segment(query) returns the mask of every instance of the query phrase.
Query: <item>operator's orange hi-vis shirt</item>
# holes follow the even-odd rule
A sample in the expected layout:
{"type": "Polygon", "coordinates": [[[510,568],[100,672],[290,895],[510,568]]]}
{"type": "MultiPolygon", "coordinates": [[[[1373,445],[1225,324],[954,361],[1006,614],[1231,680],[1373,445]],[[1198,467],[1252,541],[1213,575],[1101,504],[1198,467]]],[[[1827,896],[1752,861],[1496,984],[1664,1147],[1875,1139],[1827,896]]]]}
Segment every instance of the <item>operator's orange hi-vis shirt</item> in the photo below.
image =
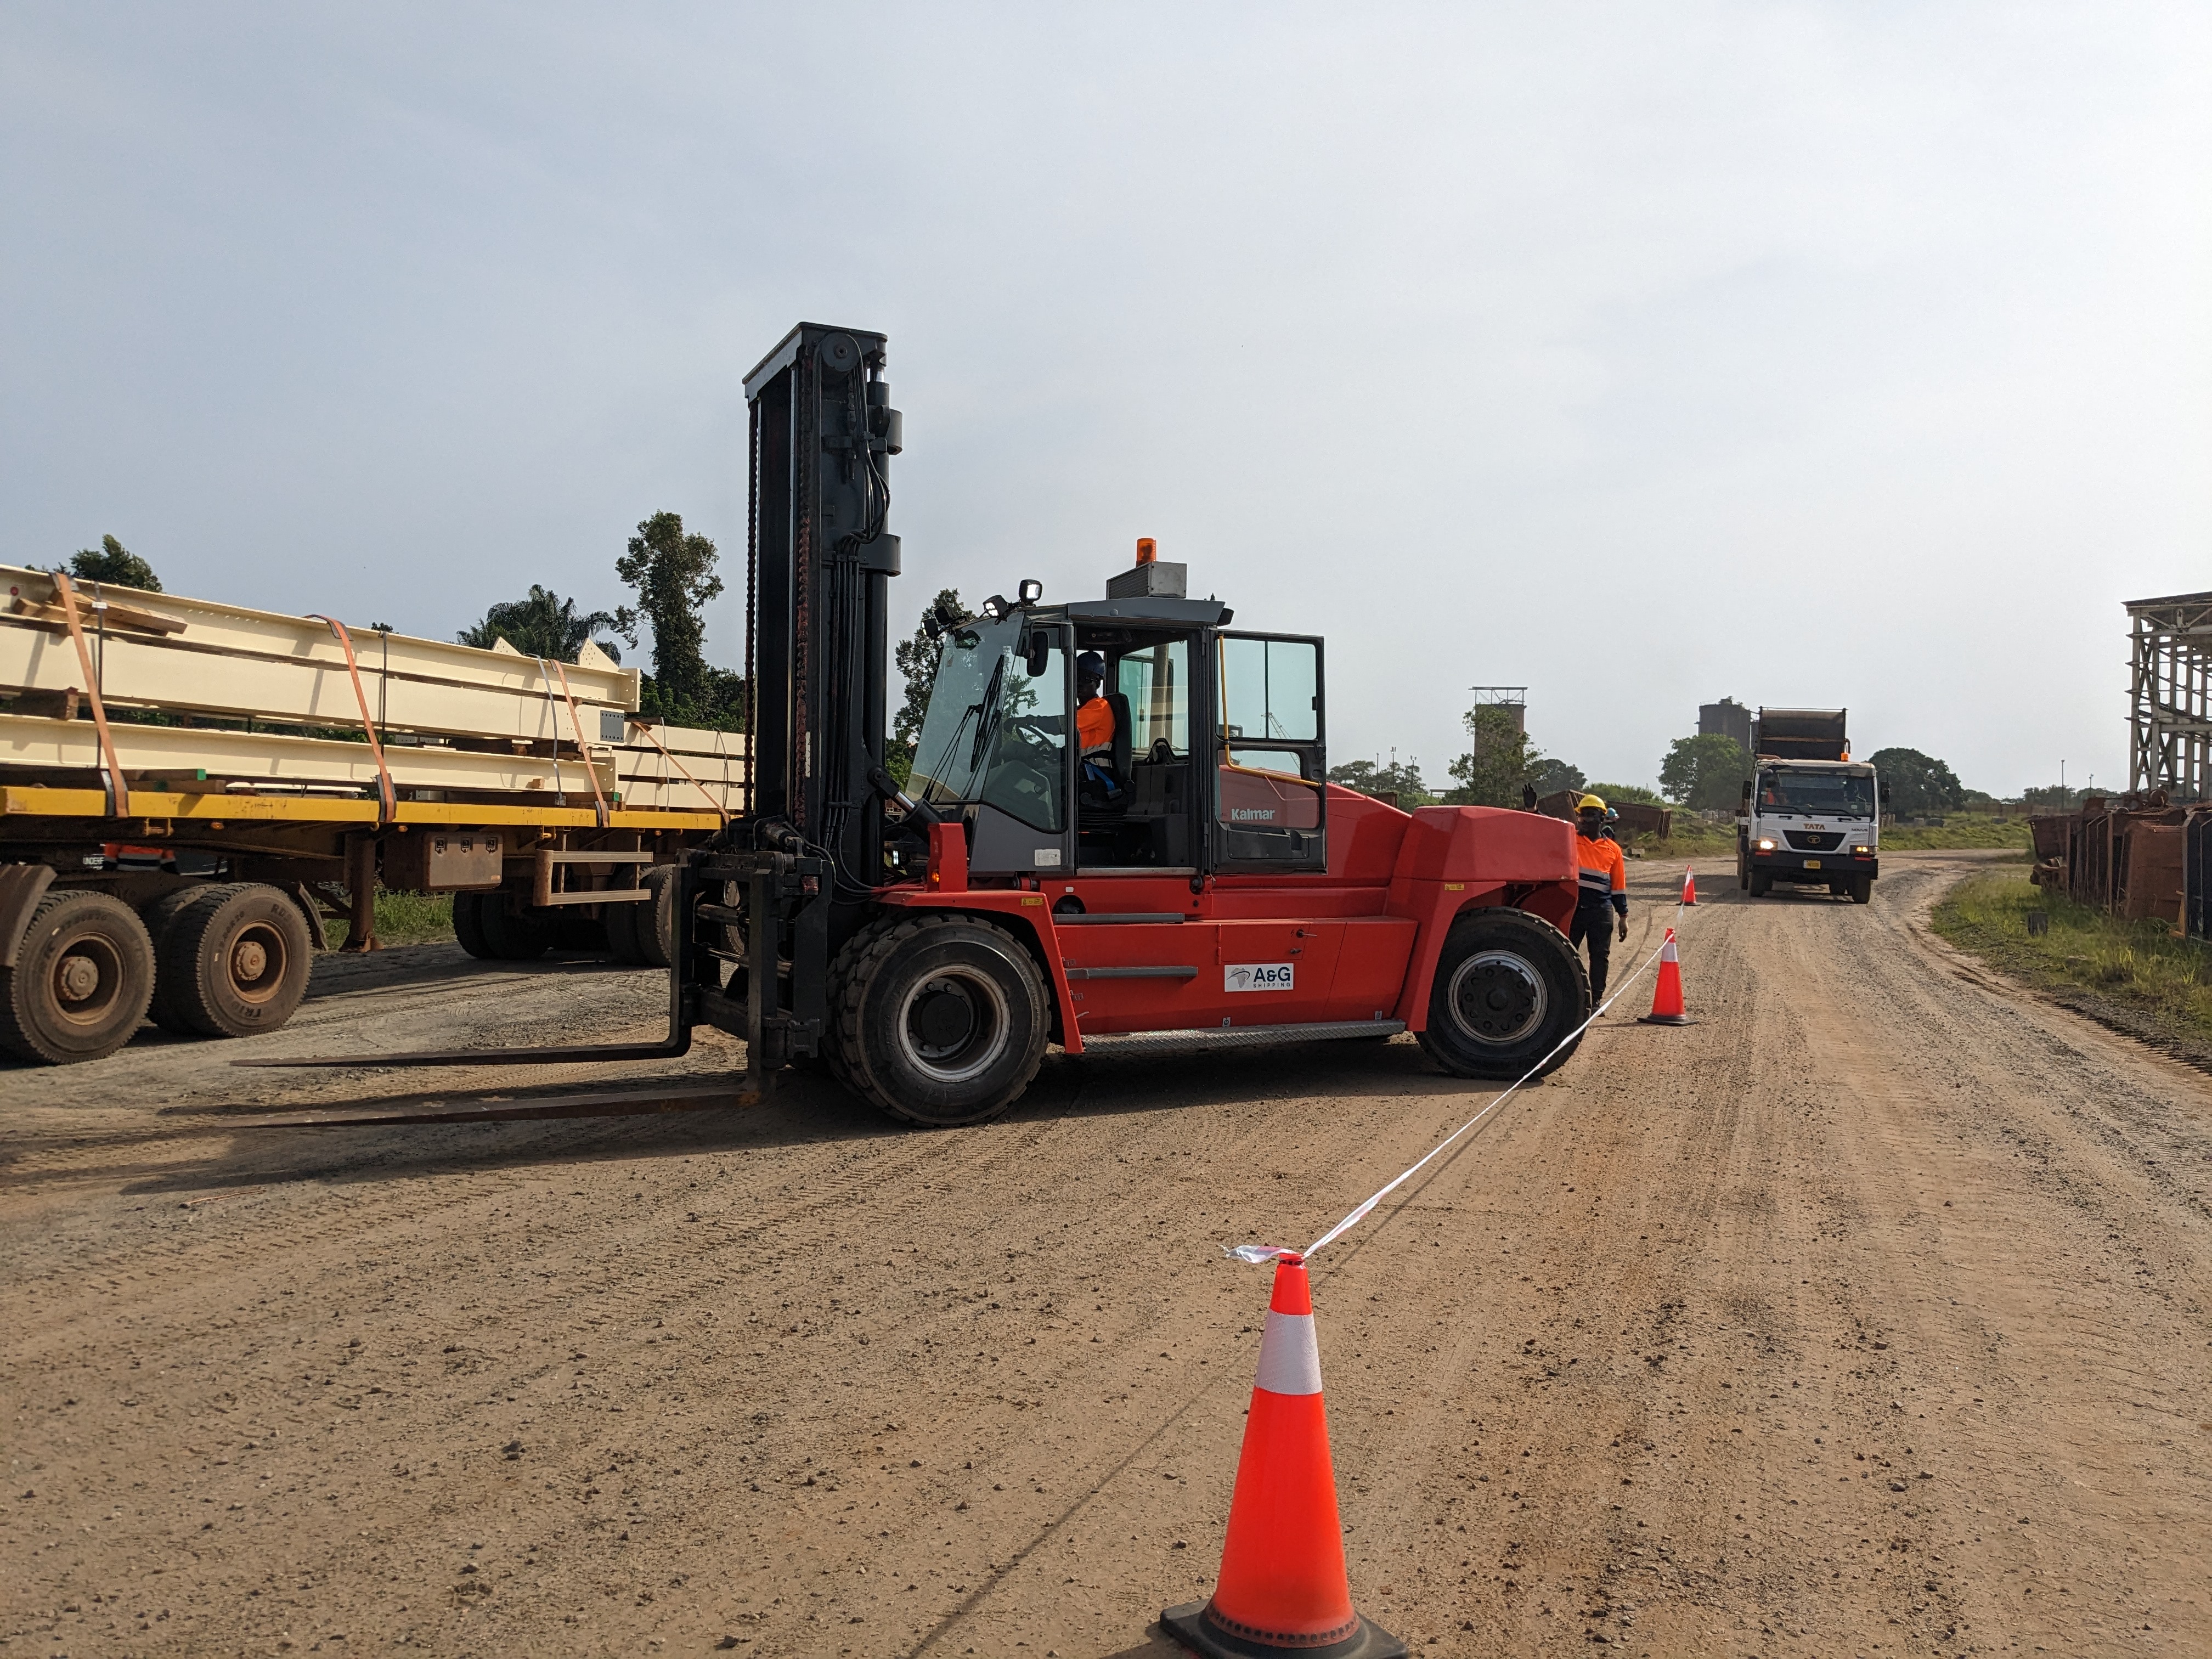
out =
{"type": "Polygon", "coordinates": [[[1607,836],[1590,837],[1577,833],[1574,841],[1578,868],[1578,902],[1600,905],[1608,901],[1624,916],[1626,913],[1625,858],[1619,845],[1607,836]]]}
{"type": "Polygon", "coordinates": [[[1103,696],[1080,704],[1077,717],[1077,726],[1080,754],[1087,756],[1098,750],[1110,749],[1114,737],[1115,720],[1112,708],[1103,696]]]}

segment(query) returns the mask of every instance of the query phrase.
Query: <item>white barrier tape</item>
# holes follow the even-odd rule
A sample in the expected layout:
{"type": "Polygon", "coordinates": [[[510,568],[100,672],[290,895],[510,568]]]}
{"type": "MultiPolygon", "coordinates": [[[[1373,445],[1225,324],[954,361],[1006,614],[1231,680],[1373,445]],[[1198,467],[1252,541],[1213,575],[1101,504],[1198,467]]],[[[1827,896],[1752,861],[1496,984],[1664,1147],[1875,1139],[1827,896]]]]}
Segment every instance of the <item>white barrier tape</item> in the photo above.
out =
{"type": "Polygon", "coordinates": [[[1676,924],[1663,937],[1661,945],[1634,969],[1592,1013],[1486,1106],[1407,1169],[1366,1200],[1303,1252],[1255,1243],[1224,1248],[1224,1253],[1235,1259],[1258,1266],[1284,1259],[1309,1259],[1316,1252],[1339,1238],[1370,1214],[1382,1201],[1463,1135],[1474,1127],[1535,1076],[1559,1052],[1575,1041],[1658,960],[1682,927],[1685,911],[1678,896],[1676,924]]]}

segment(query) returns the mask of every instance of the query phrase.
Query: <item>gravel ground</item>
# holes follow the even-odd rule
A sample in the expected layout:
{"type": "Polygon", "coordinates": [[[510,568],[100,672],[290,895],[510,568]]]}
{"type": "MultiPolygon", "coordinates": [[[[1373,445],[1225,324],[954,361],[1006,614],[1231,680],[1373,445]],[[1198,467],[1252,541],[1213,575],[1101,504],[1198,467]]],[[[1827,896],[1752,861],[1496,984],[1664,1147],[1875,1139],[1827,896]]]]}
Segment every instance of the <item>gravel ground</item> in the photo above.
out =
{"type": "MultiPolygon", "coordinates": [[[[752,1109],[609,1121],[276,1133],[226,1126],[222,1106],[328,1103],[398,1089],[398,1074],[234,1072],[240,1055],[647,1032],[660,979],[576,962],[494,971],[431,946],[330,963],[291,1029],[238,1044],[141,1042],[96,1066],[0,1072],[0,1391],[9,1470],[0,1515],[0,1652],[30,1655],[350,1653],[1163,1656],[1158,1608],[1205,1594],[1216,1564],[1268,1278],[1221,1257],[1223,1243],[1306,1240],[1492,1097],[1435,1073],[1408,1040],[1218,1054],[1052,1060],[1012,1117],[973,1131],[904,1132],[810,1078],[752,1109]]],[[[1316,1261],[1315,1291],[1354,1591],[1362,1609],[1428,1655],[1620,1650],[1650,1655],[2211,1651],[2207,1169],[2212,1080],[1995,979],[1925,933],[1925,908],[1971,856],[1893,857],[1870,908],[1811,897],[1747,902],[1716,864],[1684,936],[1692,1028],[1642,1027],[1639,984],[1553,1081],[1513,1100],[1411,1194],[1316,1261]]],[[[1639,872],[1632,962],[1655,946],[1668,872],[1639,872]]],[[[735,1051],[714,1039],[678,1065],[623,1075],[711,1077],[735,1051]]]]}

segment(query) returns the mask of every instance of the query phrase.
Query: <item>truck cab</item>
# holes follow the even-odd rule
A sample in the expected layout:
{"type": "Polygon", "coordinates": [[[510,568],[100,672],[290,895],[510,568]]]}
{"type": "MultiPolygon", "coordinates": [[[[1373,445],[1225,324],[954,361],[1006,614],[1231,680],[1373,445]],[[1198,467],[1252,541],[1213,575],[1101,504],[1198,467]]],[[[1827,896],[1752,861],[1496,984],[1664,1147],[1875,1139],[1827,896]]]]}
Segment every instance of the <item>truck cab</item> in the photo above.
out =
{"type": "Polygon", "coordinates": [[[1744,784],[1739,823],[1739,884],[1753,897],[1765,896],[1775,883],[1827,889],[1832,895],[1869,903],[1879,863],[1879,805],[1881,786],[1871,764],[1760,757],[1755,775],[1744,784]]]}

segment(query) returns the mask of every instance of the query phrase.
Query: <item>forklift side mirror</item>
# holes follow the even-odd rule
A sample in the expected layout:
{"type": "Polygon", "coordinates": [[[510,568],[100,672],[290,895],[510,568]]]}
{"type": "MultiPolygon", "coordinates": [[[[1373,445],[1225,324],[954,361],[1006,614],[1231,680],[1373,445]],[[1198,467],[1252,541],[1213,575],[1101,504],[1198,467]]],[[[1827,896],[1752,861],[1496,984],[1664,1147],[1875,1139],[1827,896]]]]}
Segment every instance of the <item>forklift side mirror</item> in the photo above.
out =
{"type": "Polygon", "coordinates": [[[1031,679],[1042,678],[1048,667],[1053,641],[1052,635],[1042,629],[1031,631],[1027,636],[1024,646],[1026,672],[1031,679]]]}

